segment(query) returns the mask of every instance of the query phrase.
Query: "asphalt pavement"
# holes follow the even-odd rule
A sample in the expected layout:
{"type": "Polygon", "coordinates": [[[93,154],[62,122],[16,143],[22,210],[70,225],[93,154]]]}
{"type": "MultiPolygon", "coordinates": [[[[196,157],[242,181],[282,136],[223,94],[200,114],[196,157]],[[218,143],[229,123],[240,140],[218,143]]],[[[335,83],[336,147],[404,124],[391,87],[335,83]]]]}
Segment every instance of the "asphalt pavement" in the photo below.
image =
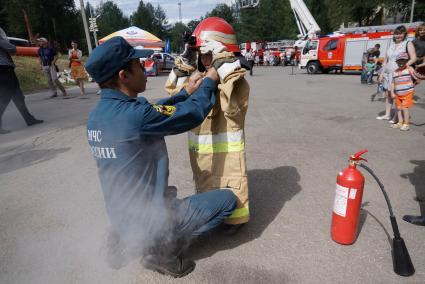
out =
{"type": "MultiPolygon", "coordinates": [[[[425,84],[417,88],[417,103],[412,110],[411,131],[392,130],[387,122],[374,119],[384,110],[384,104],[374,85],[361,85],[358,75],[335,74],[307,75],[304,71],[285,67],[258,67],[248,79],[251,86],[250,102],[246,126],[246,143],[252,220],[235,236],[211,235],[189,251],[197,266],[194,272],[182,279],[174,279],[146,270],[135,260],[120,270],[109,269],[105,261],[105,242],[108,223],[95,164],[90,155],[85,135],[85,125],[88,114],[99,99],[96,84],[88,84],[88,99],[80,99],[76,87],[69,89],[71,99],[48,99],[48,91],[27,95],[27,106],[36,117],[45,120],[44,124],[27,127],[13,105],[9,106],[4,117],[4,127],[14,132],[0,136],[0,283],[287,283],[425,283],[425,227],[411,225],[401,219],[404,214],[420,214],[420,207],[414,196],[425,193],[425,84]],[[366,181],[358,238],[352,246],[341,246],[330,239],[330,227],[335,191],[335,183],[338,172],[347,166],[348,156],[364,148],[368,149],[367,163],[382,180],[393,204],[393,208],[416,271],[412,277],[400,277],[393,272],[390,240],[392,234],[388,210],[383,196],[373,179],[365,173],[366,181]]],[[[194,194],[187,148],[187,135],[183,134],[166,138],[170,160],[170,184],[178,186],[178,197],[194,194]]],[[[167,77],[148,78],[148,88],[144,95],[152,101],[166,95],[163,86],[167,77]]]]}

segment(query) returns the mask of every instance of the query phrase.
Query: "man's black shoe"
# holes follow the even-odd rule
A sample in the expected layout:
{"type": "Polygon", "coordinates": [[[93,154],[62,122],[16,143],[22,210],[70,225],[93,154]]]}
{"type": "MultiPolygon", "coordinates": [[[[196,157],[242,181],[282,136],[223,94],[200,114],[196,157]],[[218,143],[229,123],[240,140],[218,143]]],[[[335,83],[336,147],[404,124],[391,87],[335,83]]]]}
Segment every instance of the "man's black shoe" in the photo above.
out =
{"type": "Polygon", "coordinates": [[[33,126],[31,125],[39,124],[45,122],[42,120],[34,119],[28,122],[27,123],[28,126],[33,126]]]}
{"type": "Polygon", "coordinates": [[[405,215],[404,217],[403,215],[403,220],[412,224],[416,225],[425,226],[425,216],[421,216],[405,215]]]}
{"type": "Polygon", "coordinates": [[[223,224],[222,227],[222,233],[226,235],[234,235],[246,224],[238,224],[234,225],[230,224],[223,224]]]}
{"type": "Polygon", "coordinates": [[[5,130],[7,129],[0,128],[0,134],[6,134],[12,132],[9,130],[5,130]]]}
{"type": "Polygon", "coordinates": [[[169,257],[158,255],[152,255],[152,254],[144,257],[141,261],[142,265],[147,269],[152,270],[158,272],[162,274],[169,275],[175,278],[179,278],[187,275],[193,271],[196,265],[192,260],[186,259],[182,257],[175,256],[169,257]]]}

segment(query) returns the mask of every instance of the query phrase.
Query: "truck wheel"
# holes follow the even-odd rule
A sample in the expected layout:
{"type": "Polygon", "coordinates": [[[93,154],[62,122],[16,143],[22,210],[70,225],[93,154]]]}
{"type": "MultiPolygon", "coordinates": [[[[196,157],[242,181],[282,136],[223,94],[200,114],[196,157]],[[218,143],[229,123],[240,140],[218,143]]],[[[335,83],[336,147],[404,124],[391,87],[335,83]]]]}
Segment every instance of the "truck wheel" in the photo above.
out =
{"type": "Polygon", "coordinates": [[[311,74],[316,74],[318,72],[319,68],[319,64],[316,62],[312,62],[308,63],[306,68],[308,73],[311,74]]]}

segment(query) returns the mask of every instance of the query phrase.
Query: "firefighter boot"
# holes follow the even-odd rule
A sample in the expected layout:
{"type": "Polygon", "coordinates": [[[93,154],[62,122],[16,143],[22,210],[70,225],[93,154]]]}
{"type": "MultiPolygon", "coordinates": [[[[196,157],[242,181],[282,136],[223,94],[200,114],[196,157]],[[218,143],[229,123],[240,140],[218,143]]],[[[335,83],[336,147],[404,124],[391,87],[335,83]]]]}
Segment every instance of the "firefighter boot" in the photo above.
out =
{"type": "Polygon", "coordinates": [[[158,272],[162,274],[169,275],[175,278],[179,278],[187,275],[193,271],[195,267],[195,262],[192,261],[181,256],[163,255],[157,255],[152,254],[145,256],[142,260],[142,265],[147,269],[152,270],[158,272]]]}

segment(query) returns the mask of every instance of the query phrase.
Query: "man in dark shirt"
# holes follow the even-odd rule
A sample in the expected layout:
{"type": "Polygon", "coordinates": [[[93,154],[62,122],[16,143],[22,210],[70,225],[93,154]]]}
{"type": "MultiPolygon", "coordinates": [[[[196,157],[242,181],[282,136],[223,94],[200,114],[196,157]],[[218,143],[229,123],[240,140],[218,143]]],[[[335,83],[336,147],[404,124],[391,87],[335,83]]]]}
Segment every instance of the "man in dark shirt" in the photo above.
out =
{"type": "Polygon", "coordinates": [[[151,55],[154,51],[133,49],[122,37],[114,37],[101,45],[93,51],[86,64],[86,69],[101,88],[101,99],[89,116],[87,124],[87,136],[91,152],[96,161],[107,212],[112,226],[114,247],[110,247],[111,252],[121,252],[122,259],[109,258],[110,265],[120,267],[125,264],[125,258],[142,256],[143,264],[146,268],[176,277],[181,277],[191,272],[195,266],[194,262],[183,257],[184,252],[197,236],[201,235],[218,226],[232,213],[236,206],[236,196],[229,190],[215,190],[181,199],[176,199],[176,188],[168,186],[169,160],[164,136],[182,133],[192,129],[202,123],[214,105],[218,76],[217,72],[213,67],[202,80],[200,74],[193,76],[185,89],[175,96],[161,100],[156,104],[151,104],[146,98],[136,96],[146,88],[146,76],[139,58],[151,55]]]}
{"type": "Polygon", "coordinates": [[[22,92],[14,70],[15,66],[11,56],[16,53],[16,48],[14,45],[10,44],[5,32],[0,27],[0,134],[5,134],[11,131],[2,128],[2,117],[4,112],[11,100],[12,100],[28,126],[44,122],[36,119],[29,112],[25,103],[25,98],[22,92]]]}
{"type": "Polygon", "coordinates": [[[40,47],[38,53],[41,67],[44,74],[47,80],[52,93],[50,98],[57,97],[57,93],[56,86],[60,89],[64,97],[67,96],[65,89],[59,80],[58,81],[56,66],[55,64],[58,58],[57,55],[57,51],[53,47],[49,47],[48,39],[44,38],[39,38],[38,40],[40,47]]]}
{"type": "Polygon", "coordinates": [[[368,59],[374,59],[375,61],[375,63],[377,63],[376,61],[380,56],[380,44],[375,44],[375,46],[367,51],[368,55],[368,59]]]}
{"type": "Polygon", "coordinates": [[[375,66],[374,71],[373,69],[372,75],[373,77],[373,73],[378,71],[381,65],[381,64],[378,59],[379,59],[380,53],[380,44],[374,44],[376,45],[372,48],[368,49],[367,51],[363,53],[362,62],[362,66],[361,81],[362,83],[366,83],[368,82],[367,75],[368,71],[366,70],[365,65],[369,62],[374,62],[375,66]]]}

